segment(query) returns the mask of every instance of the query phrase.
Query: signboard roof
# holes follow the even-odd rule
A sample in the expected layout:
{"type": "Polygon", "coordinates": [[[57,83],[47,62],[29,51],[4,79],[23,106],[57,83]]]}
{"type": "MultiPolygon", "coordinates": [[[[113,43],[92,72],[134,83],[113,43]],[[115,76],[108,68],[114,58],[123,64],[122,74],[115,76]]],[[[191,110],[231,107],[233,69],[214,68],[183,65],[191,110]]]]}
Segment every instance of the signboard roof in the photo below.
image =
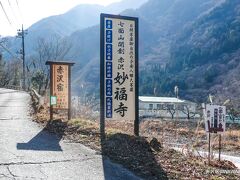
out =
{"type": "Polygon", "coordinates": [[[49,65],[55,64],[68,65],[72,66],[76,63],[73,62],[67,61],[46,61],[46,63],[44,64],[49,65]]]}
{"type": "Polygon", "coordinates": [[[139,100],[143,102],[147,102],[158,103],[183,103],[187,101],[183,100],[173,97],[157,97],[143,96],[139,96],[139,100]]]}

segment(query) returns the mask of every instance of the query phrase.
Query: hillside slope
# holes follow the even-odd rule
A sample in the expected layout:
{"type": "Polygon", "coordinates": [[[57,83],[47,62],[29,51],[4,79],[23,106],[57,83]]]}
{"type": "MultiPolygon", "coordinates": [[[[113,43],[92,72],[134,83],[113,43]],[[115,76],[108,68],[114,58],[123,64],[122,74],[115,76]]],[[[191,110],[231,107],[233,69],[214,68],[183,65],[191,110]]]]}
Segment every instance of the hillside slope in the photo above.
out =
{"type": "MultiPolygon", "coordinates": [[[[207,0],[198,0],[194,1],[188,0],[150,0],[138,9],[136,10],[128,10],[121,13],[121,14],[139,17],[140,38],[139,42],[140,64],[140,95],[152,95],[155,88],[156,95],[166,96],[164,95],[173,95],[173,89],[175,85],[179,85],[182,91],[186,84],[183,79],[176,79],[172,76],[175,76],[173,68],[169,68],[169,64],[177,58],[173,56],[174,44],[183,34],[189,27],[203,17],[209,14],[216,7],[220,5],[223,1],[207,0]]],[[[73,42],[74,47],[70,54],[74,54],[74,57],[80,65],[75,68],[76,78],[74,78],[75,90],[78,90],[81,84],[85,84],[86,91],[89,92],[95,91],[99,86],[99,26],[95,26],[82,31],[78,31],[74,33],[69,37],[69,41],[73,42]],[[88,31],[91,36],[88,36],[88,31]]],[[[181,95],[188,98],[182,92],[181,95]]],[[[189,99],[193,100],[191,96],[189,99]]],[[[202,100],[201,98],[196,100],[202,100]]]]}
{"type": "Polygon", "coordinates": [[[171,52],[172,56],[169,66],[170,72],[175,75],[180,79],[185,79],[186,88],[183,92],[183,95],[188,98],[203,99],[210,93],[216,96],[216,100],[223,102],[228,98],[235,102],[239,102],[240,92],[238,88],[240,84],[239,78],[240,60],[239,56],[240,50],[240,2],[237,0],[228,0],[207,14],[201,17],[190,26],[182,31],[172,46],[171,52]]]}
{"type": "MultiPolygon", "coordinates": [[[[240,84],[239,72],[240,67],[239,63],[240,45],[240,0],[150,0],[141,6],[137,5],[137,0],[128,1],[124,0],[123,2],[114,4],[105,8],[105,12],[110,13],[110,9],[116,12],[121,10],[123,15],[139,17],[139,57],[140,73],[139,71],[140,84],[139,91],[140,95],[148,95],[167,96],[174,96],[173,88],[178,84],[180,97],[199,102],[205,102],[209,93],[214,95],[216,101],[222,102],[229,98],[237,107],[239,103],[240,92],[238,88],[240,84]],[[129,9],[125,10],[128,6],[138,9],[129,9]]],[[[52,27],[58,29],[58,34],[65,40],[73,45],[66,59],[77,62],[73,69],[73,89],[75,93],[79,95],[94,94],[98,97],[99,89],[99,66],[100,50],[99,23],[99,13],[102,7],[92,6],[87,10],[92,15],[90,19],[83,19],[83,11],[74,12],[79,7],[57,17],[52,17],[32,26],[29,31],[36,29],[43,33],[52,33],[49,29],[44,32],[44,21],[52,22],[52,27]],[[63,24],[56,25],[53,19],[57,19],[65,18],[68,24],[75,23],[79,26],[70,26],[65,29],[60,28],[63,24]],[[77,19],[69,20],[73,13],[80,15],[77,19]],[[85,23],[79,24],[75,22],[82,18],[85,23]]],[[[33,39],[37,37],[37,32],[27,36],[27,50],[30,55],[36,43],[33,39]]],[[[142,0],[140,4],[146,1],[142,0]]]]}
{"type": "MultiPolygon", "coordinates": [[[[148,0],[122,0],[122,1],[111,4],[107,6],[94,5],[86,4],[81,4],[71,9],[63,14],[48,17],[41,20],[37,22],[31,26],[27,29],[28,32],[25,38],[26,50],[26,54],[29,58],[34,52],[37,46],[38,40],[43,38],[44,39],[50,39],[54,36],[55,37],[64,38],[70,35],[76,31],[85,29],[93,26],[99,24],[99,19],[100,13],[109,13],[118,14],[122,11],[129,8],[135,9],[142,5],[142,4],[148,0]]],[[[13,37],[7,37],[8,41],[7,45],[12,52],[16,52],[20,50],[21,44],[21,39],[13,37]]],[[[5,59],[8,60],[12,58],[8,53],[4,53],[5,59]]]]}

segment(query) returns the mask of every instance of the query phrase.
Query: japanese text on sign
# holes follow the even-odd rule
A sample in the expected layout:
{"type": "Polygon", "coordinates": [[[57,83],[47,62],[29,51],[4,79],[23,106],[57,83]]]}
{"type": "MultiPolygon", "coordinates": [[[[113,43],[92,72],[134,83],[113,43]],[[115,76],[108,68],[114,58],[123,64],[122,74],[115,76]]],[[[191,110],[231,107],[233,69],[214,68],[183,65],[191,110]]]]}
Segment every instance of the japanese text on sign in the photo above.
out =
{"type": "Polygon", "coordinates": [[[104,75],[105,91],[105,118],[109,119],[118,120],[124,119],[125,120],[135,120],[135,66],[136,57],[135,52],[136,46],[135,39],[135,20],[129,20],[125,19],[111,18],[108,17],[104,19],[104,58],[105,71],[104,75]]]}
{"type": "Polygon", "coordinates": [[[221,106],[208,104],[206,105],[205,114],[205,128],[206,132],[211,132],[215,133],[220,132],[224,132],[225,130],[225,126],[226,122],[225,118],[226,114],[226,108],[225,106],[221,106]]]}
{"type": "Polygon", "coordinates": [[[68,109],[68,65],[53,65],[52,69],[53,87],[53,96],[56,96],[57,98],[57,102],[54,108],[59,109],[68,109]]]}

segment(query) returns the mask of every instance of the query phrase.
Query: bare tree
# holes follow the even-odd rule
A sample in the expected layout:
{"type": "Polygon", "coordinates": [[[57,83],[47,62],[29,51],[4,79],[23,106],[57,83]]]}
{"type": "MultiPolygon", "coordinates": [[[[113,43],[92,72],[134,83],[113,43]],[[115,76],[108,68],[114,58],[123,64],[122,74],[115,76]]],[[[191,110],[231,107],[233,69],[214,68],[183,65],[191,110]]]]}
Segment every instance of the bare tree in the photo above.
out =
{"type": "Polygon", "coordinates": [[[171,119],[174,119],[174,115],[176,112],[176,107],[172,104],[167,104],[166,106],[167,110],[171,115],[171,119]]]}
{"type": "Polygon", "coordinates": [[[8,85],[20,86],[21,70],[21,66],[18,60],[11,60],[7,62],[4,61],[1,54],[0,55],[0,86],[2,87],[6,87],[8,85]]]}
{"type": "Polygon", "coordinates": [[[46,61],[51,60],[63,60],[67,57],[66,56],[71,48],[71,44],[57,36],[54,36],[49,39],[39,38],[35,50],[35,54],[29,59],[31,59],[28,65],[28,72],[31,73],[31,77],[32,77],[30,82],[36,87],[38,88],[38,93],[41,93],[41,89],[45,93],[49,85],[49,81],[50,77],[49,69],[50,68],[45,65],[46,61]]]}
{"type": "Polygon", "coordinates": [[[3,87],[7,85],[8,85],[8,84],[10,80],[8,76],[7,75],[5,67],[5,63],[2,58],[2,54],[0,54],[0,86],[3,87]]]}
{"type": "Polygon", "coordinates": [[[227,110],[227,114],[228,114],[231,121],[233,122],[236,120],[234,119],[240,116],[240,112],[239,107],[235,104],[237,104],[236,101],[238,100],[237,98],[233,100],[235,100],[235,103],[234,101],[230,99],[229,100],[229,101],[226,105],[225,103],[227,110]]]}
{"type": "Polygon", "coordinates": [[[8,47],[9,42],[8,42],[7,38],[2,38],[0,35],[0,86],[5,87],[8,85],[11,85],[20,87],[20,82],[22,70],[22,65],[21,67],[22,61],[20,64],[21,59],[14,54],[8,47]],[[4,61],[2,53],[3,51],[9,54],[12,58],[7,61],[4,61]]]}
{"type": "Polygon", "coordinates": [[[186,104],[182,107],[184,108],[181,110],[186,116],[187,114],[187,119],[189,120],[194,117],[197,113],[192,111],[191,106],[192,105],[186,104]]]}

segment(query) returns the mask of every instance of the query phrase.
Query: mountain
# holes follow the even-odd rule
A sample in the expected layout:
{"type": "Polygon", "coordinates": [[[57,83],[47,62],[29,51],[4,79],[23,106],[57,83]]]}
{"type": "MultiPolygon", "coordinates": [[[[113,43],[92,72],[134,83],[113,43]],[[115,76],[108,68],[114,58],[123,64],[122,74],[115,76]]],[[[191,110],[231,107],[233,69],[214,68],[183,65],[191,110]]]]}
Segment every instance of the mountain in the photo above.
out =
{"type": "MultiPolygon", "coordinates": [[[[50,38],[54,36],[58,37],[63,38],[70,35],[76,31],[90,27],[99,24],[99,19],[100,13],[109,13],[118,14],[126,9],[135,9],[137,8],[148,0],[122,0],[122,1],[111,4],[107,6],[93,5],[85,4],[81,4],[71,9],[67,12],[63,14],[48,17],[41,20],[37,22],[31,26],[27,29],[28,33],[25,39],[26,49],[26,53],[29,57],[32,54],[36,47],[38,40],[42,38],[46,39],[50,38]]],[[[8,37],[8,46],[12,52],[17,52],[21,44],[20,39],[13,37],[8,37]]],[[[5,54],[5,59],[10,59],[9,54],[5,54]]]]}
{"type": "MultiPolygon", "coordinates": [[[[141,1],[141,6],[137,5],[140,1],[134,0],[125,0],[123,1],[106,7],[96,6],[92,6],[88,8],[77,7],[62,15],[45,19],[29,28],[29,32],[33,32],[32,39],[37,37],[35,30],[42,34],[56,32],[67,42],[71,43],[72,47],[66,58],[76,62],[73,68],[73,86],[74,94],[86,94],[99,96],[99,64],[100,60],[99,41],[99,12],[111,13],[111,10],[124,15],[139,17],[139,52],[140,56],[139,63],[140,68],[139,75],[139,91],[140,95],[174,96],[173,88],[177,85],[179,88],[179,97],[198,102],[206,102],[208,94],[214,95],[216,102],[221,103],[230,98],[235,105],[240,107],[240,92],[238,89],[240,82],[239,74],[240,68],[239,62],[240,48],[240,0],[157,0],[141,1]],[[51,24],[52,21],[52,26],[48,26],[54,30],[43,30],[47,27],[44,23],[51,24]],[[87,17],[87,12],[91,14],[91,18],[83,18],[87,17]],[[75,23],[81,19],[83,23],[75,23]],[[61,27],[69,23],[69,27],[61,27]],[[67,21],[61,25],[60,21],[67,21]],[[58,25],[54,24],[55,21],[59,23],[58,25]],[[77,8],[83,8],[81,11],[77,8]],[[80,14],[85,10],[84,14],[80,14]]],[[[35,42],[28,39],[28,45],[33,47],[35,42]]]]}
{"type": "Polygon", "coordinates": [[[29,34],[35,37],[43,37],[50,34],[56,34],[63,37],[69,35],[75,31],[81,29],[92,26],[98,23],[97,18],[98,20],[98,15],[104,10],[104,6],[96,5],[87,5],[83,4],[85,5],[79,5],[73,8],[67,12],[66,13],[45,18],[34,24],[28,28],[29,34]]]}
{"type": "MultiPolygon", "coordinates": [[[[182,31],[184,32],[185,27],[194,22],[199,18],[213,9],[221,3],[220,1],[210,0],[195,0],[194,2],[190,0],[149,0],[149,1],[136,10],[127,10],[121,13],[122,15],[126,15],[139,17],[140,38],[139,42],[140,64],[140,94],[145,95],[153,95],[153,88],[157,88],[157,95],[172,95],[172,93],[169,94],[172,90],[176,82],[168,83],[168,80],[164,79],[163,75],[166,71],[165,67],[171,61],[171,48],[173,43],[182,31]],[[157,69],[154,72],[153,69],[157,69]]],[[[87,84],[86,87],[88,92],[95,90],[99,85],[99,26],[95,26],[84,30],[76,32],[69,36],[69,41],[73,43],[74,47],[70,54],[74,54],[75,55],[73,59],[77,59],[79,66],[75,68],[77,73],[74,83],[77,87],[73,89],[79,90],[78,86],[81,84],[87,84]],[[91,37],[87,35],[88,31],[91,37]],[[94,88],[91,87],[94,83],[94,88]]]]}
{"type": "MultiPolygon", "coordinates": [[[[155,46],[156,52],[152,51],[150,53],[151,56],[159,54],[156,61],[141,71],[140,74],[140,93],[145,94],[152,94],[155,87],[157,95],[174,95],[173,90],[174,86],[178,84],[180,91],[180,97],[198,102],[206,102],[209,94],[214,95],[214,102],[222,104],[225,100],[230,99],[232,103],[236,108],[240,108],[240,92],[238,88],[240,85],[239,73],[240,65],[239,52],[240,54],[240,18],[240,2],[237,0],[213,1],[203,1],[198,1],[201,11],[193,10],[194,14],[187,13],[187,9],[180,14],[168,13],[168,17],[172,16],[172,20],[168,20],[168,26],[165,24],[164,28],[166,28],[169,36],[167,43],[159,43],[155,46]],[[166,54],[168,51],[167,62],[162,66],[163,55],[160,53],[166,54]],[[184,12],[189,15],[185,16],[184,12]],[[169,26],[172,29],[169,31],[169,26]],[[165,49],[161,48],[162,45],[165,49]]],[[[191,9],[195,9],[189,1],[187,8],[191,9]]],[[[149,63],[154,59],[144,60],[149,63]]],[[[177,6],[182,10],[181,6],[177,6]]],[[[159,24],[166,23],[164,21],[159,24]]],[[[182,3],[185,1],[178,1],[182,3]]]]}
{"type": "Polygon", "coordinates": [[[126,9],[135,9],[148,0],[124,0],[119,2],[110,4],[111,5],[106,6],[82,4],[75,7],[63,14],[59,15],[52,16],[47,18],[45,18],[34,24],[30,27],[28,28],[29,34],[33,36],[33,37],[29,38],[31,39],[34,37],[41,37],[50,36],[53,34],[63,37],[69,35],[74,32],[78,30],[90,27],[99,23],[99,15],[104,12],[107,13],[112,13],[117,14],[126,9]]]}
{"type": "Polygon", "coordinates": [[[226,1],[214,9],[197,20],[190,26],[184,29],[175,41],[171,51],[172,57],[170,67],[172,74],[177,74],[177,77],[185,80],[187,87],[183,92],[187,98],[201,98],[205,97],[210,93],[215,95],[217,101],[223,102],[227,99],[231,99],[235,104],[239,104],[240,91],[238,89],[240,83],[238,75],[240,70],[240,60],[239,56],[240,50],[240,2],[237,0],[226,0],[226,1]],[[202,91],[203,88],[206,91],[202,91]]]}

